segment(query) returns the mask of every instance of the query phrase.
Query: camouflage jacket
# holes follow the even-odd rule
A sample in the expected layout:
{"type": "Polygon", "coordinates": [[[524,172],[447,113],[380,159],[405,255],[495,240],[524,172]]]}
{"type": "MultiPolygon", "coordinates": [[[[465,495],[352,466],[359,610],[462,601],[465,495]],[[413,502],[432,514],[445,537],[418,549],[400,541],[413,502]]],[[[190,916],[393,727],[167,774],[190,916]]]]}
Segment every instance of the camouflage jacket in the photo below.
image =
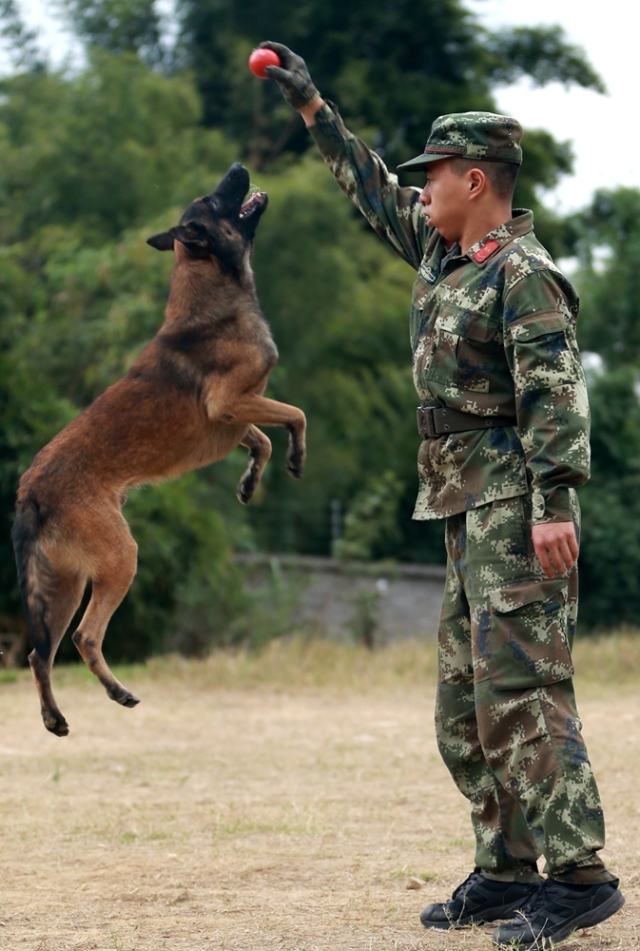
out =
{"type": "Polygon", "coordinates": [[[494,500],[531,494],[535,522],[570,521],[569,492],[586,481],[589,474],[589,411],[585,381],[576,341],[577,295],[533,233],[533,213],[515,210],[512,220],[492,231],[462,255],[458,244],[448,248],[435,228],[428,228],[417,188],[401,188],[380,157],[346,129],[335,109],[326,104],[316,114],[316,124],[310,130],[337,182],[383,240],[417,271],[410,316],[414,382],[423,406],[446,406],[472,414],[508,416],[517,420],[517,425],[464,432],[423,440],[418,457],[420,488],[413,518],[420,520],[443,517],[471,509],[494,500]]]}

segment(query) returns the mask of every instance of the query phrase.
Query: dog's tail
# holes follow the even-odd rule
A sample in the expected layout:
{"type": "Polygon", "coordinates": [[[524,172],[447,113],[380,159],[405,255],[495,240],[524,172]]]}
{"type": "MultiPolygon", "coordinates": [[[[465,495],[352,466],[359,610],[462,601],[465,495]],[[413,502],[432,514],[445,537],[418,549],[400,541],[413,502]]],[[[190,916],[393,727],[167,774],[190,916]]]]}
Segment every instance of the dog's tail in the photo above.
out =
{"type": "Polygon", "coordinates": [[[33,498],[28,498],[23,502],[18,504],[16,517],[12,530],[12,537],[17,567],[18,578],[24,610],[33,648],[42,660],[47,661],[51,650],[51,636],[46,617],[46,609],[55,583],[56,573],[40,544],[40,535],[45,520],[37,503],[33,498]]]}

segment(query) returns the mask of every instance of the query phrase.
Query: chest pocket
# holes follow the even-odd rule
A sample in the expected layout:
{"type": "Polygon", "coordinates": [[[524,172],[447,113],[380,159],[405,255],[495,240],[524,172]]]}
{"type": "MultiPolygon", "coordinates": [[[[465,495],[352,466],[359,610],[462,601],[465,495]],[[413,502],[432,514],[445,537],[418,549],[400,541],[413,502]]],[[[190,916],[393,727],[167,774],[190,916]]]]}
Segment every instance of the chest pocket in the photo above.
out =
{"type": "Polygon", "coordinates": [[[426,351],[424,365],[424,378],[451,385],[463,390],[481,393],[488,393],[500,359],[503,354],[502,337],[497,324],[490,313],[465,310],[450,305],[435,317],[429,337],[431,346],[426,351]]]}
{"type": "Polygon", "coordinates": [[[492,377],[495,381],[496,362],[503,351],[501,344],[502,338],[496,326],[490,324],[484,316],[481,320],[470,320],[458,340],[456,351],[457,365],[457,385],[462,389],[485,393],[490,392],[492,377]]]}

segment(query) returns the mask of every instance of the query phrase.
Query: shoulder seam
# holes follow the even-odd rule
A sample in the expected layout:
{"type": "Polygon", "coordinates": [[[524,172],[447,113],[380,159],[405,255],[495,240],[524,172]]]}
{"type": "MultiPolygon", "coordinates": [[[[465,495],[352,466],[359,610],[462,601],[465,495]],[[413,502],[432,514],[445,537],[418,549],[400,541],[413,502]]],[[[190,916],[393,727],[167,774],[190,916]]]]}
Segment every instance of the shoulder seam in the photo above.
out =
{"type": "Polygon", "coordinates": [[[538,265],[534,267],[527,256],[528,263],[533,267],[530,272],[519,277],[511,284],[507,292],[507,296],[524,281],[536,275],[549,271],[561,277],[565,277],[553,262],[543,265],[538,265]]]}

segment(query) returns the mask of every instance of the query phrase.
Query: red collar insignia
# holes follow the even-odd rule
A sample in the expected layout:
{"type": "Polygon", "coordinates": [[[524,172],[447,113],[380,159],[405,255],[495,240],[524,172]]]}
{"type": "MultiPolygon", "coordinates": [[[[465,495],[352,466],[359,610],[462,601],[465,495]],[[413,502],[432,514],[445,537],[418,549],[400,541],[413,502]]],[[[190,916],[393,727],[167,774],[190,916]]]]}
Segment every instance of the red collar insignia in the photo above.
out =
{"type": "Polygon", "coordinates": [[[499,242],[494,239],[491,239],[472,255],[474,261],[478,264],[482,264],[500,247],[499,242]]]}

